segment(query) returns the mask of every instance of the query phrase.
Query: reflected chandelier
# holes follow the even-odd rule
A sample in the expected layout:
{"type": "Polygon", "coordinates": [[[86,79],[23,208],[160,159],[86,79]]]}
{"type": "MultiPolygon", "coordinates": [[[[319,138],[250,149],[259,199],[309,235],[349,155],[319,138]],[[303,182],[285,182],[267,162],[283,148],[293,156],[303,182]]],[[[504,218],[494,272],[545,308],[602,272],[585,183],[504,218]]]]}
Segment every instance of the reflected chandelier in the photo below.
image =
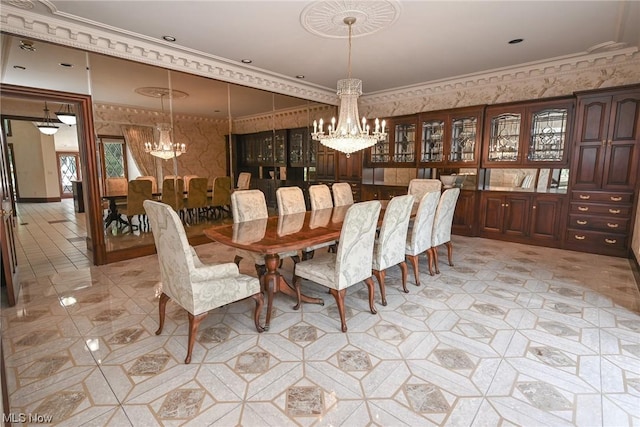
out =
{"type": "Polygon", "coordinates": [[[370,147],[386,139],[385,127],[386,123],[375,118],[375,127],[372,133],[365,117],[360,123],[358,112],[357,100],[362,93],[362,81],[351,77],[351,52],[352,26],[356,21],[356,17],[346,17],[343,21],[349,28],[349,35],[348,78],[339,80],[337,84],[337,94],[340,99],[339,116],[337,125],[333,117],[325,135],[323,128],[325,124],[321,118],[319,122],[314,120],[313,124],[314,128],[312,135],[313,139],[330,148],[344,153],[349,157],[350,153],[370,147]]]}
{"type": "MultiPolygon", "coordinates": [[[[149,153],[154,156],[166,160],[179,156],[186,152],[186,145],[184,144],[172,143],[171,138],[171,125],[168,123],[158,123],[157,128],[159,132],[159,142],[145,142],[145,152],[149,153]]],[[[164,108],[163,99],[167,94],[172,95],[167,88],[166,93],[160,93],[161,104],[162,108],[162,114],[164,117],[164,108]]]]}
{"type": "Polygon", "coordinates": [[[44,121],[37,124],[37,128],[38,128],[40,132],[46,135],[53,135],[59,130],[59,126],[52,121],[46,101],[45,100],[44,115],[44,121]]]}

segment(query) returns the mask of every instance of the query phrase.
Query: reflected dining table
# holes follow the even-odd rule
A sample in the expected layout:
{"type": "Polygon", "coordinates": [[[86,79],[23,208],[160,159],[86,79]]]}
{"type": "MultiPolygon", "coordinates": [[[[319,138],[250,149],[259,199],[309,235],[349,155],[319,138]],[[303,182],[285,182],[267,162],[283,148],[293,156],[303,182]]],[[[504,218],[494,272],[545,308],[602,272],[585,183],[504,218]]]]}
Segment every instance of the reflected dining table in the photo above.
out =
{"type": "MultiPolygon", "coordinates": [[[[266,273],[261,277],[263,289],[268,293],[267,310],[265,328],[269,328],[271,317],[274,294],[281,292],[297,299],[296,291],[279,272],[280,257],[279,253],[295,250],[299,250],[319,244],[339,239],[345,215],[350,206],[343,206],[280,216],[274,216],[269,218],[210,227],[203,230],[204,234],[212,240],[229,246],[262,254],[265,259],[266,273]]],[[[310,297],[302,294],[300,301],[324,305],[323,299],[310,297]]]]}

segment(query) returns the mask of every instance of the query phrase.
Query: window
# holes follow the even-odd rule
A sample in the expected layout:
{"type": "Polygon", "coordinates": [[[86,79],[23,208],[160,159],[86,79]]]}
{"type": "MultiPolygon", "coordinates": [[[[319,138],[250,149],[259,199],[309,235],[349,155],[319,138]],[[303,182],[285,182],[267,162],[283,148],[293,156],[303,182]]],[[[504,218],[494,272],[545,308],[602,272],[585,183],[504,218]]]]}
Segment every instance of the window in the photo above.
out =
{"type": "Polygon", "coordinates": [[[124,138],[119,136],[99,136],[98,141],[100,148],[103,182],[108,178],[112,178],[123,177],[128,178],[127,169],[127,165],[126,146],[124,138]]]}

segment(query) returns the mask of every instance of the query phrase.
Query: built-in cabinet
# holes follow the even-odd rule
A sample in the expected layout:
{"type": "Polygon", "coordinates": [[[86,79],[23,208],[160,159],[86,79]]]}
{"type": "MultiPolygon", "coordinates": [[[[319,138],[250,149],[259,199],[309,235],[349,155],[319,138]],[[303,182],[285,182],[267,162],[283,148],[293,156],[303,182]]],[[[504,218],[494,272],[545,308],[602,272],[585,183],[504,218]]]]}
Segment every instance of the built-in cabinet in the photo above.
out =
{"type": "Polygon", "coordinates": [[[293,167],[315,167],[317,159],[317,143],[310,138],[310,129],[305,127],[288,130],[288,166],[293,167]]]}
{"type": "Polygon", "coordinates": [[[419,143],[418,122],[418,115],[413,115],[409,116],[399,117],[385,119],[387,136],[384,140],[365,150],[365,166],[370,167],[415,167],[416,161],[416,149],[419,143]]]}

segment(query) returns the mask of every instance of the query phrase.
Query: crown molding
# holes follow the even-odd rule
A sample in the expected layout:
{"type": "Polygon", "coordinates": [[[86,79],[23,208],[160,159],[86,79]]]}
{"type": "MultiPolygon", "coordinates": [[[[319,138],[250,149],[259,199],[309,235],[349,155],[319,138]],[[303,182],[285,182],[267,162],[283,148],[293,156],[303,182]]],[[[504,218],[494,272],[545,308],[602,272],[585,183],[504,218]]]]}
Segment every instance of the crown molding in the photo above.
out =
{"type": "MultiPolygon", "coordinates": [[[[160,111],[120,105],[105,103],[94,103],[93,106],[94,112],[99,118],[100,112],[108,112],[113,114],[117,114],[129,116],[131,115],[146,116],[155,121],[166,119],[167,114],[160,111]]],[[[173,114],[173,119],[178,120],[213,123],[216,124],[228,124],[228,118],[215,118],[203,116],[182,114],[173,114]]]]}
{"type": "Polygon", "coordinates": [[[122,31],[96,22],[78,23],[77,18],[68,16],[56,11],[54,5],[44,1],[53,13],[77,21],[73,22],[21,9],[4,3],[0,9],[0,23],[4,32],[96,53],[107,55],[192,74],[267,91],[333,105],[338,105],[338,98],[333,90],[302,83],[289,77],[242,65],[238,63],[191,49],[165,45],[161,42],[136,34],[122,31]]]}
{"type": "Polygon", "coordinates": [[[533,62],[511,67],[506,67],[493,70],[409,86],[364,95],[359,99],[363,105],[373,105],[453,92],[497,84],[534,79],[557,77],[572,74],[589,69],[599,69],[603,67],[612,67],[623,64],[628,65],[637,64],[638,81],[640,82],[640,55],[638,47],[630,47],[609,51],[570,55],[537,62],[533,62]]]}

